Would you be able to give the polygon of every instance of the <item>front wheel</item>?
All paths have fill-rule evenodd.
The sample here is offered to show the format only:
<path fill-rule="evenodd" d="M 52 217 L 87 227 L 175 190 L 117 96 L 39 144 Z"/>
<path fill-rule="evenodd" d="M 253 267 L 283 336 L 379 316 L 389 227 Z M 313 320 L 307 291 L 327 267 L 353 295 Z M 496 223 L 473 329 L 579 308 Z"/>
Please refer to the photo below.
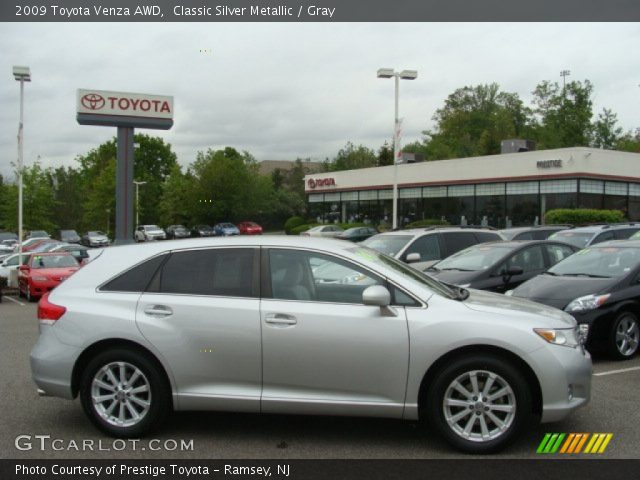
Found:
<path fill-rule="evenodd" d="M 630 359 L 637 353 L 640 339 L 640 329 L 638 317 L 631 312 L 623 312 L 618 315 L 613 323 L 609 339 L 609 350 L 612 356 L 618 360 L 626 360 Z"/>
<path fill-rule="evenodd" d="M 145 355 L 132 350 L 122 348 L 109 350 L 99 354 L 90 361 L 82 374 L 80 394 L 83 409 L 92 422 L 101 430 L 112 436 L 129 438 L 141 436 L 160 425 L 170 409 L 170 390 L 161 372 L 154 362 Z"/>
<path fill-rule="evenodd" d="M 429 390 L 426 408 L 426 414 L 430 422 L 443 436 L 448 442 L 458 449 L 468 453 L 483 454 L 496 452 L 509 445 L 529 422 L 532 415 L 532 402 L 530 390 L 522 374 L 514 367 L 501 358 L 488 355 L 473 355 L 465 358 L 459 358 L 450 363 L 437 374 Z"/>

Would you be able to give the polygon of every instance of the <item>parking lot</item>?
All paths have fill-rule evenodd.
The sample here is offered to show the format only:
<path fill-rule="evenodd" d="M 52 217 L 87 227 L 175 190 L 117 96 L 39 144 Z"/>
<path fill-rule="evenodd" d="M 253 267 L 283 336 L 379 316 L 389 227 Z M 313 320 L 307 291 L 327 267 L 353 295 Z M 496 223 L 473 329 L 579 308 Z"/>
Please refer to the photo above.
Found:
<path fill-rule="evenodd" d="M 98 432 L 85 417 L 78 400 L 72 402 L 55 398 L 39 398 L 30 376 L 29 353 L 38 335 L 35 304 L 25 304 L 23 300 L 5 296 L 0 306 L 0 363 L 3 375 L 0 398 L 3 414 L 0 418 L 0 458 L 237 458 L 415 458 L 450 458 L 460 456 L 433 433 L 422 431 L 415 423 L 381 419 L 238 414 L 204 412 L 183 412 L 172 415 L 162 429 L 152 437 L 158 442 L 128 443 L 126 448 Z M 546 432 L 573 433 L 613 433 L 613 438 L 601 458 L 639 458 L 640 431 L 637 427 L 640 374 L 640 356 L 632 360 L 627 362 L 613 362 L 603 358 L 594 359 L 594 377 L 591 403 L 562 422 L 534 427 L 498 457 L 539 458 L 535 451 Z M 26 448 L 27 441 L 20 443 L 23 449 L 16 448 L 16 436 L 25 435 L 31 438 L 32 448 Z M 50 435 L 43 451 L 36 435 Z M 87 449 L 72 447 L 93 440 L 93 448 Z M 183 449 L 179 447 L 182 440 L 192 447 Z M 53 449 L 51 442 L 54 438 L 59 440 Z"/>

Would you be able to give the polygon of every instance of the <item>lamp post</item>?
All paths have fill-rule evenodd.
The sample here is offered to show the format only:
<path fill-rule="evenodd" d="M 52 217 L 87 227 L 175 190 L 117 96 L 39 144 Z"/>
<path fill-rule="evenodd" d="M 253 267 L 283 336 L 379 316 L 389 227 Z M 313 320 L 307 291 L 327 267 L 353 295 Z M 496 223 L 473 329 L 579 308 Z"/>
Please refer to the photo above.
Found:
<path fill-rule="evenodd" d="M 145 181 L 135 181 L 134 179 L 133 183 L 135 184 L 136 188 L 136 229 L 139 224 L 139 186 L 148 183 Z"/>
<path fill-rule="evenodd" d="M 20 114 L 18 134 L 18 188 L 19 192 L 18 207 L 18 225 L 19 247 L 18 251 L 19 255 L 19 265 L 22 265 L 22 259 L 23 245 L 22 247 L 23 235 L 23 137 L 24 103 L 24 82 L 30 82 L 31 80 L 29 67 L 23 66 L 13 66 L 13 73 L 15 80 L 20 82 Z"/>
<path fill-rule="evenodd" d="M 404 70 L 397 72 L 390 68 L 380 68 L 377 72 L 377 78 L 395 78 L 395 103 L 394 126 L 394 161 L 393 184 L 393 208 L 392 229 L 396 230 L 398 226 L 397 202 L 398 198 L 397 177 L 397 164 L 401 162 L 399 158 L 400 154 L 399 116 L 399 79 L 409 80 L 413 80 L 417 78 L 417 71 L 413 70 Z"/>
<path fill-rule="evenodd" d="M 563 80 L 563 92 L 565 91 L 566 85 L 566 77 L 571 75 L 569 74 L 571 74 L 570 70 L 563 70 L 560 72 L 560 76 L 562 76 Z"/>

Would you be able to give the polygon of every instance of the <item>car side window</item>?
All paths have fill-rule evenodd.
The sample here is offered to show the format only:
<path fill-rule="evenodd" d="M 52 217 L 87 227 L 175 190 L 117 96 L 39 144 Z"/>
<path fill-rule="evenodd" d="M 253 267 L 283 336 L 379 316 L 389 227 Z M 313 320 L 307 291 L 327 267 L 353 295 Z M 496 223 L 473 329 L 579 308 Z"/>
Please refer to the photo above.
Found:
<path fill-rule="evenodd" d="M 440 248 L 438 235 L 430 234 L 432 235 L 424 235 L 415 240 L 408 248 L 405 253 L 404 257 L 411 253 L 420 253 L 421 261 L 438 260 L 442 258 Z"/>
<path fill-rule="evenodd" d="M 442 234 L 445 242 L 447 252 L 447 256 L 462 250 L 470 246 L 477 244 L 478 242 L 473 232 L 446 232 Z M 495 238 L 496 241 L 500 238 Z"/>
<path fill-rule="evenodd" d="M 524 273 L 543 269 L 545 268 L 542 250 L 540 246 L 536 245 L 522 250 L 508 259 L 506 266 L 508 270 L 510 267 L 517 266 L 522 268 Z"/>
<path fill-rule="evenodd" d="M 615 236 L 613 231 L 608 231 L 598 235 L 591 243 L 591 244 L 595 244 L 610 240 L 614 240 Z"/>
<path fill-rule="evenodd" d="M 561 245 L 546 245 L 545 248 L 546 248 L 550 263 L 549 266 L 550 267 L 561 261 L 574 253 L 574 251 L 569 247 Z"/>
<path fill-rule="evenodd" d="M 627 239 L 631 236 L 637 231 L 640 230 L 637 228 L 621 228 L 623 229 L 618 229 L 614 231 L 614 235 L 616 239 Z"/>
<path fill-rule="evenodd" d="M 101 287 L 100 291 L 136 292 L 144 292 L 148 287 L 161 264 L 166 259 L 167 254 L 154 257 L 137 265 L 121 274 Z"/>
<path fill-rule="evenodd" d="M 157 292 L 170 294 L 209 295 L 239 297 L 259 297 L 255 273 L 257 250 L 248 248 L 221 248 L 183 251 L 173 252 L 162 267 L 157 284 Z"/>
<path fill-rule="evenodd" d="M 356 265 L 336 257 L 313 252 L 295 250 L 273 249 L 269 253 L 269 263 L 272 297 L 276 299 L 306 301 L 358 304 L 362 304 L 362 292 L 371 285 L 384 285 L 384 281 Z"/>
<path fill-rule="evenodd" d="M 523 232 L 518 234 L 512 239 L 515 240 L 532 240 L 533 238 L 533 233 L 531 232 Z"/>
<path fill-rule="evenodd" d="M 479 243 L 491 242 L 494 241 L 501 241 L 502 239 L 500 235 L 496 233 L 492 232 L 475 232 L 475 236 L 476 236 Z"/>

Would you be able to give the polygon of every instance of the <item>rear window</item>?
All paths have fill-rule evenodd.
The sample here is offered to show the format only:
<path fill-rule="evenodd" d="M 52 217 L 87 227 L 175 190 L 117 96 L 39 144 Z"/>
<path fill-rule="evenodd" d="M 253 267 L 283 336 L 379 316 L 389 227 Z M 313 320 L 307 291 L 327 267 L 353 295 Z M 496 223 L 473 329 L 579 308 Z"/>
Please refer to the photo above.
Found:
<path fill-rule="evenodd" d="M 496 241 L 501 241 L 502 237 L 498 234 L 493 232 L 475 232 L 475 234 L 479 242 L 480 243 Z"/>
<path fill-rule="evenodd" d="M 396 256 L 408 243 L 413 237 L 409 235 L 374 235 L 360 244 L 362 245 L 371 248 L 379 252 L 392 256 Z"/>
<path fill-rule="evenodd" d="M 105 291 L 132 292 L 141 292 L 145 291 L 162 263 L 166 258 L 168 254 L 163 254 L 152 258 L 142 263 L 119 275 L 119 276 L 105 284 L 100 290 Z"/>
<path fill-rule="evenodd" d="M 584 248 L 593 236 L 592 232 L 561 231 L 553 234 L 547 238 L 551 239 L 561 241 L 575 246 L 579 248 Z"/>

